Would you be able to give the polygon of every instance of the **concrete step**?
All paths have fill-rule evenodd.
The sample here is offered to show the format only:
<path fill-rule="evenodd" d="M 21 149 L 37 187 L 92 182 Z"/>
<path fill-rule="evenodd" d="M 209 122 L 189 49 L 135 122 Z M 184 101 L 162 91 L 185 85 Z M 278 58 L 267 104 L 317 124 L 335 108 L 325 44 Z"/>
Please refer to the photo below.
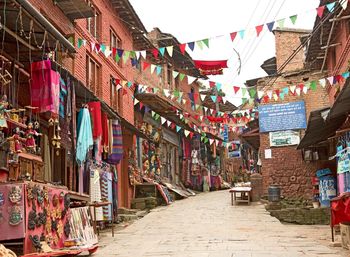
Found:
<path fill-rule="evenodd" d="M 128 222 L 133 221 L 139 219 L 139 217 L 137 215 L 133 214 L 119 214 L 118 217 L 118 223 L 123 222 Z"/>
<path fill-rule="evenodd" d="M 134 215 L 140 210 L 134 209 L 128 209 L 123 207 L 119 207 L 121 208 L 118 208 L 118 214 L 129 214 Z"/>
<path fill-rule="evenodd" d="M 143 211 L 139 211 L 135 214 L 140 218 L 143 218 L 145 216 L 150 212 L 146 210 L 141 210 Z"/>

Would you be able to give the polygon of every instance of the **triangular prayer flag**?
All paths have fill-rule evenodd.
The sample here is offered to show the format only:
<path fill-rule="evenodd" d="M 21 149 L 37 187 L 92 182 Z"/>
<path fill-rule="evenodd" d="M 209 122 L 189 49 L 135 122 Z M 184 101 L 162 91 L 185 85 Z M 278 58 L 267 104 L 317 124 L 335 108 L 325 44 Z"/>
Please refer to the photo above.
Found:
<path fill-rule="evenodd" d="M 295 25 L 297 19 L 297 15 L 294 15 L 289 17 L 293 25 Z"/>
<path fill-rule="evenodd" d="M 122 49 L 117 49 L 117 53 L 120 58 L 123 56 L 124 50 Z"/>
<path fill-rule="evenodd" d="M 278 99 L 278 95 L 277 94 L 273 94 L 273 97 L 276 102 Z"/>
<path fill-rule="evenodd" d="M 143 62 L 143 70 L 146 70 L 151 64 L 146 62 Z"/>
<path fill-rule="evenodd" d="M 209 39 L 207 38 L 208 39 L 203 39 L 202 41 L 207 47 L 208 49 L 209 47 Z"/>
<path fill-rule="evenodd" d="M 195 46 L 195 42 L 191 42 L 187 43 L 188 47 L 192 50 L 190 51 L 194 51 Z"/>
<path fill-rule="evenodd" d="M 276 21 L 271 21 L 273 22 L 270 22 L 266 24 L 268 28 L 269 31 L 272 32 L 275 22 Z"/>
<path fill-rule="evenodd" d="M 316 90 L 317 85 L 316 81 L 311 81 L 310 85 L 310 89 L 312 90 Z"/>
<path fill-rule="evenodd" d="M 246 95 L 247 91 L 247 89 L 245 88 L 241 88 L 242 92 L 242 96 L 244 97 Z"/>
<path fill-rule="evenodd" d="M 333 12 L 334 11 L 335 3 L 337 2 L 332 2 L 326 5 L 326 6 L 329 12 Z"/>
<path fill-rule="evenodd" d="M 241 30 L 238 32 L 241 39 L 243 39 L 245 34 L 245 30 Z"/>
<path fill-rule="evenodd" d="M 140 51 L 140 54 L 145 60 L 147 56 L 147 54 L 146 50 L 142 50 L 144 51 Z"/>
<path fill-rule="evenodd" d="M 182 44 L 180 44 L 179 47 L 182 54 L 186 53 L 185 52 L 186 47 L 186 43 Z"/>
<path fill-rule="evenodd" d="M 185 76 L 185 74 L 181 73 L 180 73 L 179 76 L 181 82 L 184 78 Z"/>
<path fill-rule="evenodd" d="M 210 145 L 212 145 L 214 141 L 214 139 L 209 139 Z"/>
<path fill-rule="evenodd" d="M 199 41 L 196 41 L 197 46 L 202 50 L 203 50 L 203 43 L 200 39 Z"/>
<path fill-rule="evenodd" d="M 93 42 L 91 42 L 91 51 L 94 51 L 95 49 L 95 43 Z"/>
<path fill-rule="evenodd" d="M 237 35 L 237 32 L 232 32 L 231 34 L 230 32 L 230 37 L 232 42 L 233 42 Z"/>
<path fill-rule="evenodd" d="M 211 98 L 214 103 L 216 102 L 217 98 L 217 96 L 213 95 L 211 95 Z"/>
<path fill-rule="evenodd" d="M 129 58 L 130 56 L 130 51 L 124 51 L 123 59 L 124 63 L 125 64 Z"/>
<path fill-rule="evenodd" d="M 179 74 L 179 72 L 175 71 L 173 71 L 172 74 L 173 74 L 173 78 L 176 79 L 176 78 Z"/>
<path fill-rule="evenodd" d="M 152 53 L 155 58 L 158 58 L 159 52 L 159 50 L 155 48 L 153 50 L 152 48 Z"/>
<path fill-rule="evenodd" d="M 156 67 L 156 65 L 152 64 L 151 63 L 151 67 L 150 71 L 151 69 L 151 73 L 152 75 Z"/>
<path fill-rule="evenodd" d="M 350 72 L 345 72 L 343 73 L 342 74 L 343 78 L 346 79 L 349 77 L 350 73 Z"/>
<path fill-rule="evenodd" d="M 258 91 L 257 94 L 258 94 L 258 98 L 261 99 L 263 97 L 264 93 L 264 91 Z"/>
<path fill-rule="evenodd" d="M 78 42 L 77 47 L 80 48 L 83 46 L 83 39 L 79 38 L 78 37 Z"/>
<path fill-rule="evenodd" d="M 279 95 L 281 100 L 284 100 L 285 95 L 282 91 L 280 94 L 281 95 Z"/>
<path fill-rule="evenodd" d="M 217 82 L 216 83 L 216 87 L 218 91 L 220 91 L 222 86 L 222 84 Z"/>
<path fill-rule="evenodd" d="M 326 80 L 324 78 L 319 80 L 320 85 L 324 88 L 326 85 Z"/>
<path fill-rule="evenodd" d="M 306 86 L 305 85 L 302 89 L 304 94 L 307 94 L 308 90 L 308 87 Z"/>
<path fill-rule="evenodd" d="M 347 0 L 344 1 L 340 0 L 339 2 L 343 9 L 344 10 L 347 8 L 348 2 Z"/>
<path fill-rule="evenodd" d="M 163 117 L 161 117 L 161 124 L 163 125 L 166 121 L 167 120 Z"/>
<path fill-rule="evenodd" d="M 201 101 L 205 101 L 204 100 L 206 97 L 206 95 L 202 94 L 200 94 Z"/>
<path fill-rule="evenodd" d="M 239 91 L 240 87 L 236 86 L 233 86 L 234 92 L 236 95 L 238 91 Z"/>
<path fill-rule="evenodd" d="M 249 92 L 251 98 L 254 98 L 256 94 L 256 90 L 254 89 L 250 89 Z"/>
<path fill-rule="evenodd" d="M 332 85 L 334 84 L 334 77 L 332 76 L 328 77 L 327 79 L 331 86 Z"/>
<path fill-rule="evenodd" d="M 298 96 L 300 96 L 301 92 L 301 90 L 298 86 L 298 89 L 297 87 L 295 91 Z"/>
<path fill-rule="evenodd" d="M 272 90 L 268 90 L 267 93 L 268 98 L 271 99 L 272 97 L 273 91 Z"/>
<path fill-rule="evenodd" d="M 283 28 L 284 26 L 285 18 L 279 20 L 277 20 L 278 26 L 278 27 Z"/>
<path fill-rule="evenodd" d="M 170 57 L 174 56 L 173 55 L 173 46 L 169 46 L 167 47 L 166 48 L 166 49 Z"/>
<path fill-rule="evenodd" d="M 138 60 L 139 60 L 141 55 L 140 51 L 135 51 L 137 61 Z"/>
<path fill-rule="evenodd" d="M 317 8 L 316 7 L 317 13 L 317 15 L 320 17 L 318 18 L 322 18 L 324 12 L 325 6 L 323 6 L 325 5 L 321 6 Z"/>
<path fill-rule="evenodd" d="M 111 51 L 109 46 L 106 46 L 105 52 L 104 53 L 107 59 L 108 58 L 111 56 L 112 52 L 113 51 Z"/>
<path fill-rule="evenodd" d="M 184 132 L 185 136 L 188 137 L 188 136 L 190 133 L 191 132 L 185 129 Z"/>
<path fill-rule="evenodd" d="M 139 102 L 139 100 L 135 98 L 134 101 L 134 105 L 138 104 Z"/>
<path fill-rule="evenodd" d="M 192 76 L 187 76 L 188 82 L 189 85 L 193 83 L 197 78 Z"/>
<path fill-rule="evenodd" d="M 157 66 L 156 69 L 156 74 L 159 76 L 161 72 L 162 68 L 161 66 Z"/>
<path fill-rule="evenodd" d="M 164 56 L 165 52 L 165 47 L 161 47 L 160 49 L 159 47 L 159 51 L 162 56 Z"/>
<path fill-rule="evenodd" d="M 167 126 L 170 127 L 171 123 L 171 121 L 167 120 Z"/>
<path fill-rule="evenodd" d="M 106 46 L 103 44 L 101 44 L 100 47 L 101 52 L 104 54 L 106 49 Z"/>
<path fill-rule="evenodd" d="M 293 85 L 291 87 L 290 85 L 290 90 L 294 95 L 295 91 L 296 87 L 297 86 Z"/>
<path fill-rule="evenodd" d="M 262 32 L 263 28 L 264 25 L 262 24 L 263 25 L 259 25 L 255 27 L 257 35 L 258 38 L 261 32 Z"/>
<path fill-rule="evenodd" d="M 96 42 L 95 47 L 97 53 L 100 51 L 101 47 L 101 46 L 98 42 L 97 44 Z"/>

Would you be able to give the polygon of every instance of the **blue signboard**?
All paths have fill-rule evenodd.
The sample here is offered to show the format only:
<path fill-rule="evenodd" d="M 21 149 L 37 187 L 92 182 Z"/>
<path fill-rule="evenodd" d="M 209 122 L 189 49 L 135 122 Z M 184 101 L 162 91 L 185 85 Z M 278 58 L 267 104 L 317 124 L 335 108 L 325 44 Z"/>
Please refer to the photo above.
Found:
<path fill-rule="evenodd" d="M 293 102 L 283 104 L 261 105 L 259 107 L 259 128 L 260 132 L 281 131 L 286 130 L 301 129 L 305 129 L 307 126 L 306 118 L 305 105 L 303 101 Z"/>

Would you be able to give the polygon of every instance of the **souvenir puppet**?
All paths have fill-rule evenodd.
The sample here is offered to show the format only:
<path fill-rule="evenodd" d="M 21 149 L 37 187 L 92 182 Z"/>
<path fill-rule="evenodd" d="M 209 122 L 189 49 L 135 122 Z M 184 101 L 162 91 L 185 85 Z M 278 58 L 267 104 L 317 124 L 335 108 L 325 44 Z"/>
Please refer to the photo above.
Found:
<path fill-rule="evenodd" d="M 140 131 L 145 134 L 147 129 L 147 125 L 144 121 L 141 126 Z"/>
<path fill-rule="evenodd" d="M 32 122 L 29 122 L 27 128 L 27 129 L 25 133 L 26 141 L 26 148 L 28 152 L 35 153 L 36 151 L 36 144 L 34 136 L 39 136 L 42 134 L 40 133 L 39 133 L 35 130 L 34 130 Z"/>
<path fill-rule="evenodd" d="M 25 142 L 25 139 L 20 136 L 21 132 L 19 127 L 16 127 L 15 131 L 14 129 L 14 134 L 6 140 L 10 142 L 10 152 L 13 153 L 20 153 L 23 151 L 23 147 L 22 142 Z"/>
<path fill-rule="evenodd" d="M 8 104 L 7 100 L 7 96 L 5 95 L 1 98 L 0 103 L 0 129 L 6 128 L 8 127 L 6 117 L 7 108 L 9 104 Z"/>

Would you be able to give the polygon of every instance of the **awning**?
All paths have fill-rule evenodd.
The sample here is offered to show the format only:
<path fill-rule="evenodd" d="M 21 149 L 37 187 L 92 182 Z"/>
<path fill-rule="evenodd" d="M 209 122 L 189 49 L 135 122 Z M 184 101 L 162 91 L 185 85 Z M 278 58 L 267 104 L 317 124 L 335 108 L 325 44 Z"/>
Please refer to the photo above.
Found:
<path fill-rule="evenodd" d="M 71 20 L 86 18 L 92 17 L 95 16 L 95 13 L 92 5 L 90 1 L 86 0 L 55 0 L 55 2 L 67 17 Z"/>
<path fill-rule="evenodd" d="M 337 130 L 341 127 L 346 120 L 350 112 L 350 77 L 345 82 L 344 86 L 340 92 L 331 108 L 325 108 L 314 111 L 310 113 L 310 115 L 305 135 L 296 149 L 301 149 L 321 142 L 327 139 L 335 134 Z"/>
<path fill-rule="evenodd" d="M 296 149 L 302 149 L 316 144 L 326 140 L 330 137 L 335 134 L 336 130 L 346 121 L 347 115 L 342 115 L 335 118 L 331 120 L 332 121 L 322 118 L 332 109 L 328 108 L 321 108 L 323 109 L 316 110 L 311 112 L 309 118 L 307 128 L 304 136 Z"/>
<path fill-rule="evenodd" d="M 179 106 L 175 106 L 177 108 L 173 108 L 175 103 L 171 102 L 167 99 L 160 96 L 156 94 L 150 93 L 137 93 L 135 96 L 137 99 L 157 113 L 165 118 L 166 118 L 178 125 L 190 131 L 194 131 L 193 130 L 190 126 L 180 119 L 176 112 L 176 109 L 178 109 L 182 110 L 183 109 Z M 197 120 L 191 120 L 195 125 L 199 126 L 201 125 L 195 121 Z"/>
<path fill-rule="evenodd" d="M 195 66 L 198 70 L 199 69 L 202 75 L 219 75 L 223 74 L 223 69 L 226 68 L 227 68 L 227 60 L 208 61 L 198 60 L 194 60 Z"/>
<path fill-rule="evenodd" d="M 37 52 L 40 56 L 42 58 L 43 49 L 38 48 L 44 43 L 46 48 L 55 48 L 57 40 L 58 40 L 66 51 L 67 49 L 69 53 L 76 53 L 75 49 L 71 42 L 63 35 L 27 0 L 13 0 L 11 5 L 8 0 L 5 6 L 5 0 L 0 0 L 0 12 L 5 15 L 1 20 L 6 21 L 3 25 L 2 29 L 11 37 L 5 37 L 5 46 L 6 52 L 12 56 L 17 56 L 17 41 L 27 48 L 21 48 L 21 52 L 19 62 L 28 62 L 28 54 L 22 51 L 30 49 L 32 54 Z M 32 34 L 32 38 L 29 42 L 25 36 L 29 35 L 31 30 L 35 32 Z M 18 20 L 22 20 L 19 25 Z"/>

